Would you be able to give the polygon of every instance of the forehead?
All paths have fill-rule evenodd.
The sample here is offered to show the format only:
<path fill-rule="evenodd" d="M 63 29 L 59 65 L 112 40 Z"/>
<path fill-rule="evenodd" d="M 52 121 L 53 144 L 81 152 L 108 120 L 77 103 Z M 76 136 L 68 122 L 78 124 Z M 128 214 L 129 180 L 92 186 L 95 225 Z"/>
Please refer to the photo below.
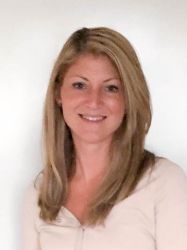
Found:
<path fill-rule="evenodd" d="M 83 54 L 78 56 L 75 60 L 68 68 L 66 72 L 65 76 L 75 74 L 81 73 L 90 74 L 109 75 L 119 78 L 119 76 L 118 71 L 116 67 L 109 57 L 106 55 L 100 54 L 102 55 L 97 55 L 89 53 L 85 54 Z"/>

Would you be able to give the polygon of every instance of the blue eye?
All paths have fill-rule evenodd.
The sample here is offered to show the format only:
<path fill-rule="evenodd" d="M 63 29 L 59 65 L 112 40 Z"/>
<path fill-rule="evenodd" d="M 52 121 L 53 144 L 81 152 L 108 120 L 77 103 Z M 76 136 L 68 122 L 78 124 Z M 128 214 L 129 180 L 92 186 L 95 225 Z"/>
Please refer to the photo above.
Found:
<path fill-rule="evenodd" d="M 72 84 L 73 88 L 78 89 L 84 89 L 86 87 L 84 83 L 80 82 L 76 82 Z"/>
<path fill-rule="evenodd" d="M 106 86 L 107 91 L 110 92 L 114 92 L 115 93 L 119 91 L 119 87 L 115 85 L 111 84 L 111 85 Z"/>

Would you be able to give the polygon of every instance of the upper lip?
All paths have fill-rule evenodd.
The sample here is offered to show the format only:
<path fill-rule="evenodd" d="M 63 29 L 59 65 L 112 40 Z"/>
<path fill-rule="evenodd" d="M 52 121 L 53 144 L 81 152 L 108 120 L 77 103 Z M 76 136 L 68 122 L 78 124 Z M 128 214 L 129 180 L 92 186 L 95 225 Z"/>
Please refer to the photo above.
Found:
<path fill-rule="evenodd" d="M 86 114 L 82 113 L 79 113 L 80 116 L 93 117 L 108 117 L 106 115 L 100 114 L 92 114 L 84 113 Z"/>

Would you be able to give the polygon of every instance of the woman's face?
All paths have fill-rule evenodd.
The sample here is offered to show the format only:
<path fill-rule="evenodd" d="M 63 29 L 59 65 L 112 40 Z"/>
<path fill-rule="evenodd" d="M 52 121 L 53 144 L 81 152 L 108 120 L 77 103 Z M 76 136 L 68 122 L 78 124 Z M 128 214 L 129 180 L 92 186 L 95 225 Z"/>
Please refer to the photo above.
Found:
<path fill-rule="evenodd" d="M 97 56 L 89 54 L 79 56 L 73 65 L 71 65 L 66 73 L 61 87 L 60 94 L 64 119 L 71 131 L 74 141 L 78 142 L 83 141 L 89 143 L 98 143 L 103 141 L 110 142 L 114 133 L 119 127 L 123 119 L 125 108 L 123 90 L 122 84 L 120 80 L 119 75 L 116 69 L 108 58 L 109 57 L 103 55 Z"/>

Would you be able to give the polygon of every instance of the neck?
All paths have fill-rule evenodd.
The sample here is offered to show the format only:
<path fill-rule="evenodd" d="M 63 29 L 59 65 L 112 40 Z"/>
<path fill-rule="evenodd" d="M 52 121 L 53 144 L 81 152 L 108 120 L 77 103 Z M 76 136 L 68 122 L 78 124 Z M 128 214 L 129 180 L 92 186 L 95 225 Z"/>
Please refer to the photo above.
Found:
<path fill-rule="evenodd" d="M 76 167 L 75 178 L 76 178 L 83 181 L 87 183 L 97 178 L 102 178 L 105 174 L 107 170 L 107 169 L 109 154 L 110 143 L 106 144 L 106 142 L 103 142 L 95 144 L 89 144 L 81 143 L 80 141 L 77 143 L 74 141 L 76 153 Z"/>

